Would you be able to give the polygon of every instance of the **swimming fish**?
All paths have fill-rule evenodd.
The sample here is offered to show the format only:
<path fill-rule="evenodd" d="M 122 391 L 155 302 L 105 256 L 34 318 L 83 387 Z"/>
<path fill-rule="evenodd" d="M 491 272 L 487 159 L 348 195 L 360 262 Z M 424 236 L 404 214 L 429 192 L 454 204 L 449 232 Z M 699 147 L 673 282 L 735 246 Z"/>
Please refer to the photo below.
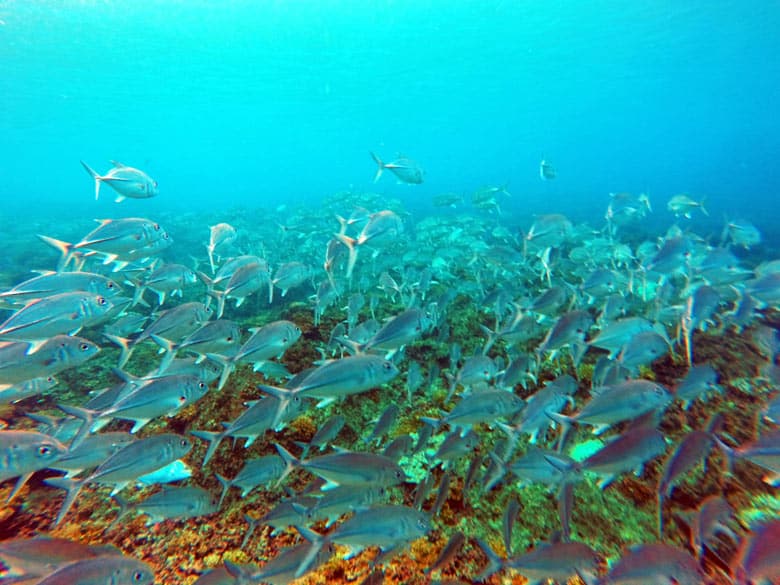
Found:
<path fill-rule="evenodd" d="M 157 195 L 158 183 L 141 170 L 128 166 L 116 161 L 111 161 L 113 168 L 105 175 L 100 175 L 81 160 L 82 165 L 95 181 L 95 200 L 98 200 L 101 183 L 106 183 L 118 193 L 115 202 L 122 202 L 125 198 L 142 199 L 150 198 Z"/>
<path fill-rule="evenodd" d="M 424 171 L 416 162 L 402 155 L 392 162 L 386 163 L 381 160 L 375 153 L 371 152 L 370 154 L 378 166 L 378 169 L 373 182 L 378 181 L 384 170 L 389 170 L 398 178 L 400 182 L 411 184 L 421 184 L 424 179 Z"/>

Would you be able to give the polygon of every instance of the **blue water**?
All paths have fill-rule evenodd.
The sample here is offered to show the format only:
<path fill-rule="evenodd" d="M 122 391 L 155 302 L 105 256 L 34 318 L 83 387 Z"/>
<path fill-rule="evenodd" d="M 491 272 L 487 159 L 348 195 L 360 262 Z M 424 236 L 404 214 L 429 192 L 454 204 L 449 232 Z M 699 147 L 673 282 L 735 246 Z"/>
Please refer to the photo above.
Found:
<path fill-rule="evenodd" d="M 715 223 L 736 215 L 751 219 L 768 234 L 778 212 L 780 128 L 776 105 L 780 99 L 780 5 L 775 2 L 584 1 L 274 1 L 219 2 L 31 1 L 0 3 L 0 192 L 5 210 L 22 214 L 73 213 L 99 217 L 140 214 L 152 217 L 157 209 L 214 209 L 244 205 L 275 206 L 282 202 L 310 202 L 343 190 L 378 190 L 400 198 L 413 208 L 446 191 L 470 193 L 481 185 L 508 183 L 514 198 L 505 206 L 518 212 L 555 211 L 601 219 L 611 191 L 648 192 L 663 226 L 672 223 L 664 202 L 679 191 L 706 198 Z M 104 173 L 111 158 L 144 169 L 161 184 L 158 199 L 115 204 L 109 194 L 95 204 L 92 182 L 80 166 L 80 158 Z M 374 186 L 370 149 L 387 158 L 404 152 L 426 169 L 426 182 L 419 186 L 398 185 L 388 176 Z M 559 171 L 555 182 L 540 181 L 537 166 L 545 156 Z"/>

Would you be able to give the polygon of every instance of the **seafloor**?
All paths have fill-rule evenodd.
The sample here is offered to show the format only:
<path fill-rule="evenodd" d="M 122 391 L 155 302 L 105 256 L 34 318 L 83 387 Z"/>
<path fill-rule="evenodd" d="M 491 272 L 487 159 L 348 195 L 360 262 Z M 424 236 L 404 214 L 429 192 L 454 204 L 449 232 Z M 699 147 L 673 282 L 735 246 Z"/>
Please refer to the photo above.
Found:
<path fill-rule="evenodd" d="M 50 529 L 62 501 L 62 492 L 43 483 L 56 472 L 38 472 L 11 505 L 0 506 L 0 539 L 47 534 L 95 544 L 111 544 L 154 567 L 158 583 L 192 583 L 207 569 L 220 566 L 224 560 L 261 565 L 283 548 L 301 540 L 292 528 L 272 538 L 270 527 L 258 527 L 245 547 L 241 545 L 248 526 L 243 516 L 262 517 L 286 494 L 282 488 L 255 489 L 244 498 L 232 489 L 218 514 L 183 521 L 169 520 L 147 528 L 145 515 L 128 515 L 119 525 L 111 526 L 118 509 L 104 488 L 86 487 L 61 527 Z M 511 497 L 519 501 L 519 513 L 512 539 L 515 555 L 561 530 L 554 493 L 541 486 L 517 487 L 510 477 L 486 494 L 478 483 L 462 491 L 468 459 L 457 463 L 447 499 L 433 522 L 434 530 L 385 565 L 385 583 L 418 584 L 433 580 L 469 582 L 487 562 L 474 539 L 483 538 L 501 557 L 505 552 L 501 532 L 502 516 Z M 390 402 L 403 406 L 389 438 L 418 430 L 420 415 L 437 416 L 446 409 L 447 382 L 441 374 L 427 392 L 418 391 L 408 403 L 404 375 L 390 384 L 322 409 L 310 409 L 279 433 L 268 432 L 247 450 L 226 440 L 204 470 L 199 467 L 206 445 L 198 440 L 186 459 L 194 469 L 193 482 L 218 494 L 221 489 L 214 473 L 233 478 L 247 458 L 275 453 L 274 442 L 289 446 L 310 440 L 320 424 L 337 411 L 348 421 L 335 443 L 348 448 L 370 432 L 374 421 Z M 719 374 L 724 393 L 695 402 L 686 412 L 677 402 L 668 408 L 660 425 L 672 445 L 691 429 L 702 429 L 715 412 L 726 416 L 723 431 L 738 444 L 757 438 L 762 424 L 760 414 L 773 388 L 759 373 L 767 358 L 754 340 L 754 327 L 739 333 L 695 332 L 696 362 L 712 364 Z M 616 559 L 628 545 L 656 541 L 656 492 L 664 460 L 655 458 L 638 477 L 626 473 L 603 491 L 591 480 L 576 484 L 571 524 L 571 539 L 587 542 L 608 561 Z M 776 490 L 762 481 L 765 471 L 751 463 L 739 462 L 731 475 L 719 450 L 713 449 L 705 466 L 699 466 L 674 488 L 667 504 L 666 542 L 686 548 L 690 535 L 683 516 L 709 495 L 722 494 L 736 511 L 744 527 L 756 519 L 777 516 L 780 506 Z M 258 296 L 227 316 L 240 322 L 243 329 L 286 318 L 297 323 L 304 335 L 281 359 L 291 373 L 299 372 L 321 357 L 316 348 L 324 344 L 344 313 L 340 307 L 330 307 L 315 327 L 307 291 L 289 293 L 282 304 L 266 305 Z M 265 380 L 248 366 L 239 366 L 222 392 L 210 391 L 204 398 L 172 417 L 151 422 L 139 434 L 144 437 L 166 430 L 183 434 L 194 429 L 217 429 L 222 421 L 232 421 L 243 409 L 243 402 L 260 397 L 257 385 Z M 0 417 L 17 428 L 34 427 L 24 416 L 28 411 L 57 415 L 56 403 L 83 403 L 88 391 L 115 383 L 110 370 L 117 362 L 118 350 L 106 345 L 99 356 L 83 366 L 59 374 L 60 384 L 54 393 L 2 407 Z M 458 295 L 450 312 L 450 331 L 467 356 L 485 341 L 479 325 L 494 326 L 494 317 L 465 295 Z M 325 566 L 301 579 L 301 583 L 354 583 L 368 576 L 375 552 L 370 550 L 349 561 L 336 555 Z M 406 355 L 423 363 L 437 362 L 443 372 L 449 365 L 449 343 L 429 335 L 407 347 Z M 578 404 L 589 386 L 594 358 L 589 354 L 575 373 L 567 359 L 545 365 L 540 373 L 539 384 L 567 371 L 579 381 Z M 643 370 L 643 376 L 672 387 L 688 369 L 679 351 Z M 467 543 L 447 567 L 430 575 L 425 573 L 455 531 L 467 534 Z M 720 560 L 732 558 L 736 545 L 726 540 L 703 561 L 714 581 L 727 583 Z M 134 354 L 126 370 L 140 376 L 157 364 L 156 352 L 144 346 Z M 502 433 L 482 425 L 478 430 L 483 439 L 477 450 L 484 457 Z M 508 571 L 491 576 L 486 583 L 525 583 L 524 576 Z M 394 501 L 412 505 L 414 483 L 394 488 Z M 311 477 L 297 470 L 284 485 L 296 491 L 305 487 Z M 405 467 L 414 482 L 421 480 L 424 468 L 419 462 Z M 404 307 L 386 302 L 377 312 L 384 317 L 396 314 Z M 9 286 L 25 272 L 7 270 L 0 283 Z M 132 423 L 114 420 L 107 430 L 128 430 Z M 11 480 L 0 486 L 0 500 L 4 501 L 13 487 Z M 424 508 L 431 509 L 437 492 L 435 486 Z M 579 430 L 573 442 L 586 442 L 585 431 Z M 158 488 L 146 488 L 132 498 L 154 492 Z M 531 385 L 519 393 L 528 396 L 537 388 Z M 777 320 L 777 314 L 764 314 L 763 321 Z M 35 261 L 25 256 L 25 266 Z M 187 293 L 200 301 L 201 294 Z"/>

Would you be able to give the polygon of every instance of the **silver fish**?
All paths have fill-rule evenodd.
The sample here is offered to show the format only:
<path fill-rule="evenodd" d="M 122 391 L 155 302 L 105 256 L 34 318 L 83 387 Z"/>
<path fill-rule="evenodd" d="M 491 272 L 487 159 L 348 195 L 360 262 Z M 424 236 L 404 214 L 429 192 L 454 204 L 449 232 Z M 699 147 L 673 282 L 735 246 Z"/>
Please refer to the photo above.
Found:
<path fill-rule="evenodd" d="M 50 337 L 61 334 L 75 335 L 83 328 L 95 323 L 101 319 L 113 306 L 110 300 L 97 294 L 78 291 L 79 292 L 62 293 L 30 302 L 10 316 L 4 323 L 0 324 L 0 340 L 28 341 L 32 343 L 30 353 L 34 352 Z"/>
<path fill-rule="evenodd" d="M 95 181 L 95 200 L 98 200 L 101 183 L 105 183 L 118 193 L 115 202 L 122 202 L 125 198 L 142 199 L 150 198 L 157 195 L 158 183 L 141 170 L 128 166 L 116 161 L 111 161 L 113 168 L 106 174 L 101 176 L 83 161 L 80 163 Z"/>
<path fill-rule="evenodd" d="M 275 443 L 277 450 L 285 461 L 286 467 L 279 481 L 283 480 L 294 468 L 300 467 L 326 480 L 326 484 L 321 489 L 325 490 L 332 489 L 340 485 L 385 487 L 399 484 L 406 480 L 406 474 L 395 462 L 381 455 L 346 451 L 317 457 L 311 459 L 299 460 L 280 445 Z"/>
<path fill-rule="evenodd" d="M 192 446 L 189 440 L 177 434 L 163 433 L 132 442 L 112 455 L 86 477 L 79 480 L 60 478 L 50 478 L 45 481 L 48 484 L 68 491 L 54 526 L 59 525 L 65 517 L 83 486 L 90 483 L 113 485 L 112 495 L 118 493 L 127 485 L 140 477 L 158 470 L 186 455 Z"/>
<path fill-rule="evenodd" d="M 404 156 L 400 156 L 394 161 L 387 163 L 383 162 L 376 153 L 370 152 L 371 155 L 378 167 L 376 174 L 374 178 L 374 182 L 378 181 L 384 170 L 389 170 L 398 178 L 400 182 L 411 184 L 421 184 L 424 180 L 424 171 L 417 163 Z"/>
<path fill-rule="evenodd" d="M 20 283 L 8 290 L 0 293 L 0 302 L 12 305 L 23 305 L 33 300 L 68 292 L 85 291 L 108 298 L 121 294 L 122 290 L 121 286 L 113 280 L 103 275 L 87 272 L 46 272 L 40 275 Z"/>
<path fill-rule="evenodd" d="M 183 487 L 167 487 L 139 502 L 129 502 L 117 494 L 114 498 L 120 506 L 120 513 L 114 521 L 114 525 L 129 513 L 138 513 L 147 515 L 146 526 L 151 526 L 168 519 L 185 519 L 213 514 L 219 510 L 219 500 L 205 489 L 197 486 L 185 486 Z"/>
<path fill-rule="evenodd" d="M 19 492 L 35 471 L 47 468 L 58 458 L 67 452 L 67 447 L 54 438 L 35 431 L 11 430 L 0 430 L 0 483 L 18 476 L 18 480 L 5 503 L 9 503 Z"/>
<path fill-rule="evenodd" d="M 215 474 L 223 489 L 219 502 L 220 508 L 230 488 L 236 486 L 242 489 L 241 497 L 243 498 L 249 493 L 257 487 L 261 485 L 267 485 L 279 480 L 285 470 L 285 462 L 279 455 L 269 455 L 261 457 L 247 460 L 243 467 L 233 479 L 228 479 L 219 474 Z"/>
<path fill-rule="evenodd" d="M 33 378 L 45 377 L 73 367 L 77 367 L 93 357 L 99 352 L 100 348 L 90 341 L 83 338 L 73 336 L 57 335 L 44 341 L 33 354 L 29 352 L 30 344 L 26 342 L 0 342 L 0 385 L 21 383 Z"/>
<path fill-rule="evenodd" d="M 217 248 L 226 247 L 234 242 L 237 237 L 237 232 L 234 227 L 227 223 L 220 223 L 210 226 L 210 235 L 209 242 L 207 246 L 207 250 L 212 273 L 213 274 L 215 270 L 214 255 Z"/>
<path fill-rule="evenodd" d="M 58 270 L 64 269 L 77 254 L 82 256 L 85 251 L 97 254 L 104 258 L 104 264 L 117 263 L 120 268 L 133 260 L 152 256 L 158 254 L 172 244 L 172 240 L 165 229 L 153 221 L 144 218 L 98 219 L 100 225 L 74 244 L 62 241 L 46 236 L 38 236 L 45 242 L 59 250 L 63 256 L 58 265 Z"/>
<path fill-rule="evenodd" d="M 37 585 L 103 585 L 107 583 L 142 585 L 154 585 L 154 573 L 150 566 L 143 562 L 133 558 L 116 555 L 105 555 L 91 559 L 79 560 L 62 567 L 37 582 Z"/>

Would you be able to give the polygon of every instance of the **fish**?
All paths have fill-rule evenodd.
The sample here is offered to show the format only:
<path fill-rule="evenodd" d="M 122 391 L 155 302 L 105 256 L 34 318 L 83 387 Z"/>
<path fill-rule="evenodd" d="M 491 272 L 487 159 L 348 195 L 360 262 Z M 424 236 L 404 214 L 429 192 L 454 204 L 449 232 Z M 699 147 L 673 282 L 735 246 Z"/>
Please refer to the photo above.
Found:
<path fill-rule="evenodd" d="M 307 524 L 312 524 L 323 520 L 327 521 L 324 527 L 328 528 L 332 525 L 342 516 L 347 513 L 369 509 L 374 505 L 385 502 L 390 495 L 385 486 L 359 486 L 343 485 L 323 492 L 319 497 L 315 498 L 315 502 L 303 511 L 304 517 Z"/>
<path fill-rule="evenodd" d="M 599 475 L 598 487 L 603 490 L 619 475 L 632 470 L 637 477 L 641 476 L 645 464 L 650 460 L 662 455 L 665 451 L 667 446 L 664 434 L 660 430 L 647 426 L 639 425 L 631 428 L 611 441 L 594 454 L 583 460 L 580 466 L 582 470 Z"/>
<path fill-rule="evenodd" d="M 425 513 L 405 506 L 393 505 L 382 505 L 357 513 L 326 536 L 322 536 L 302 527 L 296 527 L 303 537 L 311 542 L 316 552 L 331 542 L 351 548 L 347 558 L 353 557 L 369 546 L 378 546 L 382 552 L 396 549 L 426 535 L 431 529 L 430 517 Z M 309 568 L 310 562 L 306 559 L 296 572 L 296 577 L 302 575 Z"/>
<path fill-rule="evenodd" d="M 662 543 L 654 543 L 631 546 L 625 554 L 611 567 L 609 572 L 599 583 L 606 585 L 635 585 L 649 583 L 675 583 L 681 585 L 704 585 L 704 575 L 697 562 L 689 553 L 676 547 Z"/>
<path fill-rule="evenodd" d="M 198 279 L 196 272 L 188 267 L 181 264 L 171 263 L 167 263 L 148 274 L 136 288 L 134 299 L 134 304 L 143 297 L 144 291 L 148 289 L 157 294 L 158 298 L 158 306 L 163 305 L 167 297 L 182 297 L 185 287 L 189 284 L 194 284 Z"/>
<path fill-rule="evenodd" d="M 163 371 L 167 369 L 179 351 L 184 351 L 197 355 L 201 361 L 209 355 L 231 355 L 238 351 L 241 343 L 241 334 L 239 326 L 234 320 L 219 319 L 207 322 L 180 342 L 175 343 L 165 338 L 160 337 L 154 334 L 151 337 L 166 353 L 159 367 Z"/>
<path fill-rule="evenodd" d="M 466 541 L 465 535 L 461 531 L 456 531 L 450 538 L 445 546 L 442 550 L 437 558 L 432 565 L 425 570 L 425 574 L 430 574 L 436 571 L 442 570 L 448 566 L 456 558 Z"/>
<path fill-rule="evenodd" d="M 37 578 L 73 562 L 105 555 L 115 555 L 120 554 L 120 550 L 110 545 L 102 546 L 89 545 L 76 541 L 44 535 L 28 538 L 19 537 L 3 540 L 0 544 L 0 559 L 8 570 L 3 576 L 13 583 L 12 576 L 33 576 Z"/>
<path fill-rule="evenodd" d="M 13 489 L 6 500 L 6 504 L 10 503 L 20 491 L 35 472 L 46 468 L 67 452 L 68 448 L 55 438 L 35 431 L 5 429 L 0 431 L 0 483 L 16 477 L 17 481 Z"/>
<path fill-rule="evenodd" d="M 356 355 L 326 362 L 309 373 L 296 385 L 286 389 L 261 384 L 260 389 L 280 399 L 282 409 L 292 397 L 319 399 L 318 407 L 323 407 L 338 399 L 355 394 L 361 393 L 389 382 L 399 374 L 398 368 L 391 362 L 379 356 L 369 355 Z"/>
<path fill-rule="evenodd" d="M 731 563 L 736 583 L 741 585 L 776 582 L 780 574 L 780 520 L 775 518 L 761 523 L 751 528 L 750 534 L 743 539 L 735 556 Z"/>
<path fill-rule="evenodd" d="M 91 293 L 110 299 L 122 293 L 122 287 L 114 280 L 103 275 L 89 272 L 61 272 L 43 271 L 42 274 L 24 281 L 7 290 L 0 293 L 0 303 L 7 303 L 9 307 L 22 306 L 31 301 L 65 293 L 81 291 Z"/>
<path fill-rule="evenodd" d="M 646 366 L 665 355 L 670 351 L 670 342 L 665 337 L 654 330 L 640 332 L 637 334 L 621 348 L 617 356 L 616 360 L 620 366 L 631 372 L 637 372 L 640 366 Z"/>
<path fill-rule="evenodd" d="M 162 433 L 132 442 L 113 454 L 87 476 L 77 480 L 65 478 L 49 478 L 44 481 L 49 485 L 67 490 L 67 494 L 54 524 L 57 527 L 64 519 L 84 485 L 92 482 L 114 486 L 111 495 L 117 494 L 129 484 L 142 476 L 158 470 L 186 455 L 193 445 L 187 438 L 171 433 Z"/>
<path fill-rule="evenodd" d="M 281 428 L 287 421 L 296 418 L 303 408 L 303 402 L 299 396 L 293 396 L 283 404 L 277 397 L 269 396 L 249 403 L 248 408 L 233 421 L 222 424 L 224 428 L 219 432 L 197 430 L 189 431 L 192 435 L 207 442 L 208 446 L 202 465 L 205 466 L 213 456 L 223 439 L 228 437 L 237 438 L 246 438 L 244 448 L 249 448 L 257 438 L 261 436 L 268 430 L 274 428 Z"/>
<path fill-rule="evenodd" d="M 689 406 L 698 398 L 702 396 L 709 391 L 715 391 L 722 393 L 723 389 L 718 383 L 719 376 L 716 370 L 709 364 L 699 364 L 690 368 L 687 374 L 674 389 L 674 398 L 682 401 L 684 410 L 688 410 Z"/>
<path fill-rule="evenodd" d="M 387 163 L 383 162 L 376 153 L 370 152 L 371 156 L 376 163 L 378 167 L 376 174 L 374 178 L 374 182 L 378 181 L 384 170 L 390 170 L 399 180 L 399 182 L 410 184 L 421 184 L 424 180 L 424 171 L 416 162 L 400 154 L 394 161 Z"/>
<path fill-rule="evenodd" d="M 286 466 L 277 484 L 281 482 L 293 469 L 300 467 L 326 480 L 321 489 L 325 491 L 341 485 L 360 486 L 389 487 L 406 481 L 406 474 L 398 464 L 384 456 L 375 454 L 345 451 L 332 454 L 319 456 L 312 459 L 299 460 L 283 447 L 277 443 L 275 447 L 285 462 Z"/>
<path fill-rule="evenodd" d="M 726 457 L 729 470 L 733 469 L 736 460 L 747 460 L 769 471 L 763 478 L 764 482 L 774 487 L 780 486 L 780 429 L 775 429 L 766 432 L 758 439 L 735 448 L 730 447 L 717 438 L 716 441 Z"/>
<path fill-rule="evenodd" d="M 75 335 L 83 328 L 98 322 L 113 306 L 112 302 L 105 297 L 92 293 L 78 291 L 55 295 L 32 301 L 14 313 L 0 325 L 0 341 L 30 341 L 29 353 L 33 353 L 51 337 L 62 334 Z"/>
<path fill-rule="evenodd" d="M 346 278 L 350 279 L 355 267 L 360 247 L 372 243 L 374 245 L 396 240 L 404 231 L 404 226 L 400 217 L 394 212 L 390 210 L 383 210 L 370 215 L 367 222 L 356 237 L 347 236 L 345 232 L 347 224 L 343 218 L 339 218 L 342 225 L 340 233 L 333 235 L 347 248 L 348 256 Z"/>
<path fill-rule="evenodd" d="M 706 216 L 709 216 L 709 214 L 704 206 L 704 199 L 697 201 L 686 194 L 679 194 L 672 197 L 667 203 L 667 209 L 675 215 L 675 217 L 683 217 L 687 219 L 691 219 L 693 210 L 698 209 Z"/>
<path fill-rule="evenodd" d="M 399 407 L 394 404 L 390 404 L 385 409 L 377 420 L 371 434 L 364 439 L 364 443 L 380 445 L 385 434 L 388 433 L 398 417 L 399 411 Z"/>
<path fill-rule="evenodd" d="M 180 341 L 201 328 L 211 317 L 213 311 L 200 302 L 189 302 L 178 305 L 159 314 L 157 318 L 135 338 L 131 340 L 109 335 L 108 339 L 117 344 L 121 350 L 118 367 L 122 368 L 127 362 L 138 345 L 147 340 L 154 341 L 159 345 L 160 340 Z M 155 341 L 155 336 L 159 339 Z"/>
<path fill-rule="evenodd" d="M 320 452 L 324 450 L 328 443 L 335 439 L 346 423 L 346 418 L 340 414 L 336 414 L 327 419 L 318 429 L 312 438 L 308 443 L 297 442 L 297 444 L 304 450 L 301 454 L 301 459 L 305 458 L 312 447 L 317 448 Z"/>
<path fill-rule="evenodd" d="M 210 232 L 209 241 L 206 247 L 212 274 L 215 272 L 215 267 L 214 256 L 217 248 L 226 247 L 236 241 L 238 235 L 236 229 L 230 224 L 222 222 L 209 227 Z"/>
<path fill-rule="evenodd" d="M 594 427 L 594 434 L 599 435 L 617 423 L 638 418 L 645 414 L 663 409 L 671 400 L 672 396 L 667 388 L 657 383 L 642 379 L 633 379 L 613 385 L 592 390 L 593 398 L 577 413 L 571 416 L 548 412 L 549 417 L 565 426 L 560 438 L 559 447 L 564 444 L 570 425 L 574 422 L 590 425 Z"/>
<path fill-rule="evenodd" d="M 721 246 L 730 241 L 734 245 L 746 249 L 759 245 L 763 239 L 760 230 L 751 222 L 745 219 L 735 219 L 727 222 L 721 236 Z"/>
<path fill-rule="evenodd" d="M 144 199 L 155 197 L 158 193 L 158 183 L 144 172 L 116 161 L 111 161 L 113 168 L 106 174 L 101 176 L 83 161 L 81 161 L 82 166 L 95 181 L 95 200 L 99 199 L 100 186 L 104 183 L 111 187 L 118 194 L 114 202 L 121 203 L 125 198 Z"/>
<path fill-rule="evenodd" d="M 121 397 L 108 408 L 97 413 L 98 419 L 92 430 L 100 428 L 112 418 L 131 420 L 135 423 L 130 432 L 134 434 L 146 425 L 152 419 L 162 416 L 171 416 L 183 408 L 197 401 L 204 396 L 208 390 L 208 386 L 199 376 L 185 375 L 170 375 L 157 378 L 153 378 L 143 382 L 134 390 Z"/>
<path fill-rule="evenodd" d="M 539 169 L 539 174 L 541 179 L 546 181 L 555 179 L 557 175 L 556 169 L 552 165 L 549 161 L 544 159 L 540 162 Z"/>
<path fill-rule="evenodd" d="M 15 403 L 28 398 L 47 392 L 57 385 L 59 381 L 52 375 L 48 376 L 33 378 L 17 384 L 0 384 L 0 405 Z"/>
<path fill-rule="evenodd" d="M 71 446 L 68 451 L 51 464 L 48 468 L 67 472 L 65 478 L 73 477 L 84 471 L 98 466 L 105 460 L 128 444 L 137 439 L 133 434 L 118 431 L 87 435 L 77 446 Z"/>
<path fill-rule="evenodd" d="M 448 413 L 443 413 L 442 418 L 438 419 L 427 417 L 420 417 L 420 420 L 435 427 L 443 424 L 447 424 L 456 429 L 461 429 L 461 436 L 465 436 L 472 426 L 481 423 L 492 423 L 501 418 L 510 418 L 525 406 L 525 402 L 518 396 L 513 393 L 502 390 L 485 390 L 472 393 L 460 399 L 453 409 Z"/>
<path fill-rule="evenodd" d="M 273 288 L 267 263 L 259 259 L 256 261 L 243 263 L 234 271 L 228 280 L 224 290 L 220 291 L 214 288 L 215 281 L 211 281 L 206 275 L 200 273 L 200 278 L 206 283 L 208 295 L 217 299 L 218 304 L 217 317 L 221 318 L 224 312 L 226 300 L 231 298 L 236 300 L 235 308 L 240 307 L 248 297 L 257 292 L 266 284 L 269 289 L 269 304 L 273 299 Z"/>
<path fill-rule="evenodd" d="M 131 583 L 135 585 L 153 585 L 155 576 L 153 571 L 149 565 L 136 559 L 120 555 L 105 555 L 89 559 L 79 560 L 61 567 L 38 581 L 36 585 L 101 585 L 107 583 Z"/>
<path fill-rule="evenodd" d="M 39 234 L 40 239 L 60 251 L 61 257 L 57 267 L 58 272 L 64 270 L 74 258 L 80 264 L 85 254 L 93 254 L 102 256 L 104 265 L 115 263 L 115 270 L 123 268 L 132 261 L 151 257 L 160 253 L 174 243 L 166 230 L 158 223 L 145 218 L 97 219 L 99 225 L 74 244 Z"/>
<path fill-rule="evenodd" d="M 273 286 L 281 290 L 281 296 L 284 297 L 290 289 L 294 288 L 302 284 L 311 277 L 312 273 L 311 267 L 304 263 L 295 261 L 282 264 L 277 269 L 271 282 Z M 272 303 L 272 293 L 270 301 Z"/>
<path fill-rule="evenodd" d="M 525 577 L 528 585 L 541 585 L 550 579 L 563 583 L 575 576 L 581 576 L 586 583 L 595 582 L 600 558 L 587 544 L 576 542 L 558 542 L 540 543 L 531 551 L 521 555 L 504 560 L 500 559 L 495 553 L 490 546 L 480 539 L 476 539 L 478 544 L 488 559 L 488 564 L 482 572 L 473 579 L 478 582 L 483 581 L 496 572 L 505 568 L 510 568 L 518 572 Z"/>
<path fill-rule="evenodd" d="M 186 486 L 182 487 L 167 487 L 139 502 L 128 502 L 118 494 L 113 497 L 121 507 L 114 525 L 130 513 L 139 513 L 147 516 L 146 526 L 151 526 L 169 519 L 186 519 L 194 517 L 211 515 L 219 510 L 219 500 L 203 488 L 196 486 Z"/>
<path fill-rule="evenodd" d="M 247 460 L 242 468 L 234 478 L 230 480 L 217 473 L 216 476 L 223 489 L 216 508 L 220 508 L 230 488 L 236 486 L 242 489 L 241 497 L 243 498 L 254 489 L 261 485 L 270 485 L 280 478 L 285 469 L 285 462 L 279 455 L 269 455 Z"/>
<path fill-rule="evenodd" d="M 578 387 L 576 381 L 568 375 L 564 375 L 551 382 L 546 383 L 545 386 L 529 397 L 525 402 L 525 407 L 512 418 L 510 426 L 498 423 L 499 428 L 505 431 L 512 440 L 516 440 L 519 433 L 529 434 L 529 444 L 535 444 L 540 436 L 544 437 L 548 429 L 553 422 L 547 413 L 552 412 L 560 413 L 567 404 L 571 406 L 574 402 L 571 395 L 576 392 Z"/>

